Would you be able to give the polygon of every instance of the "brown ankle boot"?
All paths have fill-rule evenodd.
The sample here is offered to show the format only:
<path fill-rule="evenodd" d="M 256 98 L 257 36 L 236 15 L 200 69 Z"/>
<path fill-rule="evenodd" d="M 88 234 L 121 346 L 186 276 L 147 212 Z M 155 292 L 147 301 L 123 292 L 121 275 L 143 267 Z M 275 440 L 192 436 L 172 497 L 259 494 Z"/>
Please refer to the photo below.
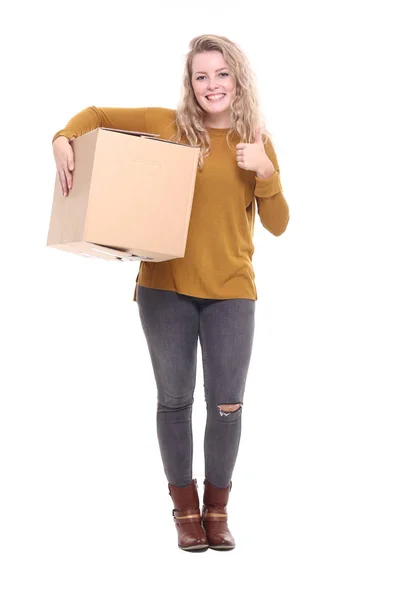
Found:
<path fill-rule="evenodd" d="M 227 512 L 226 507 L 230 491 L 232 486 L 232 482 L 225 488 L 220 488 L 213 486 L 206 478 L 204 481 L 204 492 L 202 516 L 202 524 L 206 532 L 209 546 L 213 550 L 231 550 L 235 548 L 235 541 L 227 525 Z"/>
<path fill-rule="evenodd" d="M 208 544 L 206 535 L 201 523 L 201 518 L 199 504 L 199 499 L 197 489 L 197 480 L 193 479 L 191 483 L 185 487 L 181 487 L 168 484 L 169 491 L 175 507 L 172 511 L 176 528 L 178 533 L 178 545 L 182 550 L 193 551 L 204 551 L 208 549 Z"/>

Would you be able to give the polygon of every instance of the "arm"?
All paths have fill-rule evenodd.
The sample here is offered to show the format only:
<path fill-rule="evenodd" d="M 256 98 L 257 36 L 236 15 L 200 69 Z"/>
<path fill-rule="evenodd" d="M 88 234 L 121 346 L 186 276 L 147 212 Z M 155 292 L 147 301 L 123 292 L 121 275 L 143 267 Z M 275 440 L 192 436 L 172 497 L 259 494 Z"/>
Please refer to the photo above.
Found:
<path fill-rule="evenodd" d="M 265 172 L 258 172 L 255 177 L 255 188 L 254 193 L 256 200 L 258 213 L 262 224 L 266 229 L 276 236 L 280 235 L 286 230 L 290 217 L 288 205 L 282 191 L 279 166 L 274 148 L 269 138 L 264 148 L 275 169 L 272 173 L 268 168 Z"/>
<path fill-rule="evenodd" d="M 52 142 L 59 136 L 66 136 L 69 140 L 73 137 L 77 137 L 89 132 L 97 128 L 102 127 L 132 131 L 139 131 L 149 133 L 147 130 L 147 123 L 146 119 L 147 107 L 141 108 L 99 108 L 95 106 L 91 106 L 79 112 L 70 119 L 65 127 L 57 132 L 53 137 Z"/>

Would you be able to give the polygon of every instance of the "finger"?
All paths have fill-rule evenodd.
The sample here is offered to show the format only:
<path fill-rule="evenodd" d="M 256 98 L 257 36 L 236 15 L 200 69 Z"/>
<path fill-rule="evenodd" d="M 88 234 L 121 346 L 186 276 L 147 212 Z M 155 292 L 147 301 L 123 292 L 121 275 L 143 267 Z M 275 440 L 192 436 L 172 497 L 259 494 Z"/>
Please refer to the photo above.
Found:
<path fill-rule="evenodd" d="M 67 153 L 67 164 L 69 169 L 72 170 L 74 169 L 75 158 L 75 154 L 73 149 L 71 145 L 69 146 Z"/>
<path fill-rule="evenodd" d="M 65 197 L 68 193 L 67 188 L 67 184 L 64 171 L 61 169 L 60 168 L 59 174 L 59 178 L 62 191 L 62 192 Z"/>
<path fill-rule="evenodd" d="M 65 189 L 68 195 L 68 191 L 70 188 L 70 173 L 68 169 L 69 168 L 64 167 L 64 175 Z"/>
<path fill-rule="evenodd" d="M 73 182 L 73 178 L 72 173 L 68 173 L 67 177 L 67 181 L 68 189 L 70 190 L 72 187 Z"/>
<path fill-rule="evenodd" d="M 69 188 L 71 190 L 73 177 L 72 178 L 73 173 L 72 172 L 74 169 L 75 158 L 73 148 L 72 150 L 72 146 L 68 155 L 68 164 L 67 179 Z M 71 138 L 74 139 L 76 138 Z"/>
<path fill-rule="evenodd" d="M 73 179 L 73 172 L 68 169 L 67 169 L 65 173 L 66 177 L 67 184 L 69 189 L 73 188 L 72 187 Z"/>
<path fill-rule="evenodd" d="M 57 169 L 58 178 L 62 194 L 65 195 L 64 192 L 63 176 L 63 172 L 61 170 Z"/>

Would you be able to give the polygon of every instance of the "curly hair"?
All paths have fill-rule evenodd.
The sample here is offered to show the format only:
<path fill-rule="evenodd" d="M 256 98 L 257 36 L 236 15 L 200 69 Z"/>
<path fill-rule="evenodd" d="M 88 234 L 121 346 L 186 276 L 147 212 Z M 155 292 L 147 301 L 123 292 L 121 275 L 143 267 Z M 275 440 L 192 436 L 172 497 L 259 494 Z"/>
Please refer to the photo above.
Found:
<path fill-rule="evenodd" d="M 169 140 L 179 142 L 185 136 L 189 145 L 200 146 L 199 169 L 204 167 L 204 158 L 210 154 L 211 150 L 210 137 L 204 125 L 205 112 L 196 99 L 191 81 L 193 72 L 192 67 L 193 59 L 196 54 L 209 51 L 218 51 L 222 53 L 233 75 L 236 86 L 236 95 L 231 104 L 231 126 L 227 134 L 227 142 L 230 148 L 229 139 L 234 134 L 238 134 L 242 143 L 253 143 L 255 130 L 262 125 L 262 138 L 264 145 L 271 136 L 266 128 L 264 119 L 261 113 L 254 75 L 247 57 L 239 46 L 224 36 L 210 35 L 200 35 L 191 40 L 189 46 L 190 50 L 186 55 L 181 96 L 176 112 L 176 132 Z"/>

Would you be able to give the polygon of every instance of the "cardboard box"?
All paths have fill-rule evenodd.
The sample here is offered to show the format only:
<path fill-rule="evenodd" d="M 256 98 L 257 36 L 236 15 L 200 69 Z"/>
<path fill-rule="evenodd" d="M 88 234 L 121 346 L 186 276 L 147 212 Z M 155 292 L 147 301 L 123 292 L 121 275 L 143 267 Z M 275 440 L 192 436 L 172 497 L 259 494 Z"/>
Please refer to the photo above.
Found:
<path fill-rule="evenodd" d="M 98 128 L 71 141 L 75 159 L 72 188 L 64 198 L 57 173 L 47 242 L 47 246 L 81 255 L 108 260 L 145 260 L 159 262 L 184 256 L 198 165 L 199 147 L 168 141 L 150 134 L 106 128 Z"/>

